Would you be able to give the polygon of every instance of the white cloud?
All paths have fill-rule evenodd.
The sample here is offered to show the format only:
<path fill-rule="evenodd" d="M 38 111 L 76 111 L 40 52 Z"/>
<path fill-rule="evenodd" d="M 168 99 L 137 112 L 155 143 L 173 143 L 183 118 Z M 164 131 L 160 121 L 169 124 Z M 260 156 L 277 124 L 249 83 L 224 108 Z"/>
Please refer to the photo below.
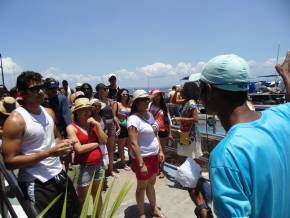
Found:
<path fill-rule="evenodd" d="M 17 74 L 21 72 L 22 70 L 20 66 L 16 63 L 15 63 L 11 57 L 6 57 L 2 59 L 3 69 L 4 73 L 7 74 Z"/>
<path fill-rule="evenodd" d="M 149 77 L 154 77 L 164 75 L 168 75 L 172 74 L 173 66 L 169 64 L 161 63 L 158 62 L 153 64 L 137 68 L 137 71 L 144 74 Z"/>
<path fill-rule="evenodd" d="M 134 70 L 122 69 L 115 71 L 120 87 L 144 87 L 149 85 L 156 86 L 165 86 L 179 83 L 181 78 L 192 74 L 193 73 L 200 73 L 204 67 L 206 63 L 202 61 L 195 64 L 191 63 L 180 62 L 175 65 L 165 63 L 157 62 L 149 65 L 138 67 Z M 62 80 L 66 79 L 73 88 L 76 82 L 84 83 L 85 82 L 90 83 L 94 87 L 98 83 L 108 84 L 108 79 L 109 73 L 105 73 L 87 74 L 79 72 L 67 73 L 56 67 L 49 67 L 49 68 L 41 72 L 44 78 L 51 77 L 55 78 L 61 82 Z M 263 75 L 276 74 L 274 67 L 276 63 L 276 58 L 270 58 L 261 63 L 254 60 L 249 60 L 247 61 L 251 69 L 254 78 Z M 22 67 L 13 61 L 12 57 L 3 58 L 3 68 L 5 75 L 5 81 L 9 87 L 14 86 L 17 75 L 22 71 Z M 282 63 L 285 57 L 281 57 L 278 62 Z"/>

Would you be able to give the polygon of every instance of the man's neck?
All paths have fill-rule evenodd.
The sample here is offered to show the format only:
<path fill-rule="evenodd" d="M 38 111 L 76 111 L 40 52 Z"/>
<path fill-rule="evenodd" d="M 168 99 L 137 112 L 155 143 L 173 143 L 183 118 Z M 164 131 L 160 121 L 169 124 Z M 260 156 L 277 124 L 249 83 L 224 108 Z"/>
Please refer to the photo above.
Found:
<path fill-rule="evenodd" d="M 217 114 L 220 120 L 222 125 L 226 131 L 227 133 L 231 127 L 239 123 L 245 123 L 254 121 L 260 118 L 261 114 L 260 113 L 255 111 L 251 111 L 245 102 L 243 105 L 234 107 L 229 106 L 227 107 L 223 107 Z"/>
<path fill-rule="evenodd" d="M 34 103 L 35 104 L 27 103 L 24 102 L 23 107 L 24 108 L 30 113 L 35 114 L 39 114 L 41 113 L 41 109 L 40 104 Z"/>

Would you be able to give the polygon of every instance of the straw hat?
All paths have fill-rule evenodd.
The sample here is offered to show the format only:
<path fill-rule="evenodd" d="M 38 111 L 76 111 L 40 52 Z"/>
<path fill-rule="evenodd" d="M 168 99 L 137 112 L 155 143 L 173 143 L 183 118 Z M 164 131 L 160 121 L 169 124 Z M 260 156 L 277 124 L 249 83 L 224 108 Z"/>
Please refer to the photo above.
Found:
<path fill-rule="evenodd" d="M 6 115 L 10 115 L 12 111 L 16 109 L 16 108 L 20 106 L 19 105 L 16 100 L 15 98 L 11 97 L 3 97 L 5 98 L 0 101 L 0 111 L 1 113 Z"/>
<path fill-rule="evenodd" d="M 71 111 L 74 112 L 82 108 L 90 108 L 92 107 L 88 98 L 79 98 L 75 100 L 74 103 L 73 107 L 72 107 Z"/>
<path fill-rule="evenodd" d="M 133 94 L 132 101 L 132 105 L 134 102 L 134 101 L 140 98 L 150 98 L 149 94 L 144 90 L 143 90 L 139 89 L 141 90 L 136 90 Z"/>

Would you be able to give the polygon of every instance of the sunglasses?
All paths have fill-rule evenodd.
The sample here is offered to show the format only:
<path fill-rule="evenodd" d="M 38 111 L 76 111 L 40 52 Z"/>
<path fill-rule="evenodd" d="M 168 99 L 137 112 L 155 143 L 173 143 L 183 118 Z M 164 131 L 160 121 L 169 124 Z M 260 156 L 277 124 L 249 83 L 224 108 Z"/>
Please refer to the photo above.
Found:
<path fill-rule="evenodd" d="M 43 89 L 45 88 L 43 84 L 41 85 L 36 85 L 28 88 L 28 90 L 32 92 L 37 93 L 41 90 L 45 90 Z"/>
<path fill-rule="evenodd" d="M 125 93 L 120 95 L 124 96 L 129 96 L 129 94 L 127 93 Z"/>

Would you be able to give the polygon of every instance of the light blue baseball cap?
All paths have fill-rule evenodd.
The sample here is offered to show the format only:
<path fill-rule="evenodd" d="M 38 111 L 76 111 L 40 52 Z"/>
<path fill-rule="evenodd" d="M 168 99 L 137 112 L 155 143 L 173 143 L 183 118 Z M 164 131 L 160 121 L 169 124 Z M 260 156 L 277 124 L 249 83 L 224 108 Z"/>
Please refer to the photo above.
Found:
<path fill-rule="evenodd" d="M 250 78 L 250 72 L 248 63 L 242 58 L 234 54 L 227 54 L 225 55 L 220 55 L 213 58 L 206 64 L 201 74 L 199 74 L 199 79 L 204 82 L 212 85 L 217 88 L 224 90 L 231 91 L 247 91 L 249 86 Z M 198 76 L 197 74 L 193 75 L 188 79 L 191 81 L 197 80 Z"/>

